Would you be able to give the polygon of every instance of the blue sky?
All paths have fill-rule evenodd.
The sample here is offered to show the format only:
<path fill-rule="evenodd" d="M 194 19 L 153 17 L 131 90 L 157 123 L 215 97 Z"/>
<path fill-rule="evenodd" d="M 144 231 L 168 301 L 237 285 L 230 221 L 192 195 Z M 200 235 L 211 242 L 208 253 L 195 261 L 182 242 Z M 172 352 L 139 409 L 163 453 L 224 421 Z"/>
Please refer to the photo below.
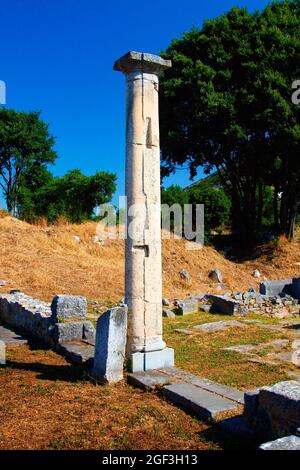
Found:
<path fill-rule="evenodd" d="M 20 110 L 41 110 L 43 119 L 50 124 L 50 130 L 57 137 L 56 146 L 59 157 L 52 170 L 54 174 L 61 175 L 70 169 L 78 167 L 86 174 L 91 174 L 98 170 L 107 170 L 117 173 L 118 183 L 115 203 L 119 194 L 124 194 L 125 132 L 125 78 L 112 69 L 114 61 L 129 50 L 157 53 L 167 47 L 172 39 L 179 37 L 193 26 L 201 26 L 204 19 L 215 17 L 235 6 L 247 7 L 251 11 L 262 8 L 270 2 L 262 0 L 213 0 L 203 1 L 191 0 L 111 1 L 105 2 L 98 0 L 0 0 L 0 45 L 1 49 L 0 80 L 5 80 L 7 87 L 7 106 Z M 183 185 L 190 184 L 188 171 L 180 171 L 163 181 L 166 187 L 173 183 Z"/>

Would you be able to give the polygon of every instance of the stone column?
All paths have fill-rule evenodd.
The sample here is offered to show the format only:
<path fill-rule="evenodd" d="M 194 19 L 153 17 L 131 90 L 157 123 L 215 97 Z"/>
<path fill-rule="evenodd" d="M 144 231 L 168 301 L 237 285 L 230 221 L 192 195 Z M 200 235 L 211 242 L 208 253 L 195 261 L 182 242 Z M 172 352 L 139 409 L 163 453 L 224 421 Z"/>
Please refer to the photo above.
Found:
<path fill-rule="evenodd" d="M 171 66 L 171 62 L 155 55 L 136 52 L 129 52 L 114 63 L 114 70 L 122 72 L 126 75 L 127 97 L 126 150 L 126 171 L 127 223 L 125 285 L 125 301 L 128 307 L 128 325 L 127 356 L 131 362 L 132 372 L 171 366 L 174 364 L 174 353 L 172 349 L 166 347 L 162 337 L 162 285 L 160 219 L 160 159 L 159 136 L 158 91 L 158 77 L 163 70 Z"/>

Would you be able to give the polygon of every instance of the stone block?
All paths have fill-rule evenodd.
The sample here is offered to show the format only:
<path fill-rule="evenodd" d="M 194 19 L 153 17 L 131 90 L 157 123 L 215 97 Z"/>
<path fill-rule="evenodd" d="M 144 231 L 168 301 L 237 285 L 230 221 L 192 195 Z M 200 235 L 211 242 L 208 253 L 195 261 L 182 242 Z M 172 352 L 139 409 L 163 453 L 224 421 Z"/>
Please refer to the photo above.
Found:
<path fill-rule="evenodd" d="M 87 303 L 85 298 L 81 296 L 69 295 L 58 295 L 53 298 L 51 306 L 52 315 L 52 319 L 53 323 L 57 323 L 61 322 L 70 321 L 77 319 L 86 319 Z"/>
<path fill-rule="evenodd" d="M 70 322 L 66 323 L 59 323 L 55 324 L 54 329 L 53 336 L 55 343 L 64 343 L 69 341 L 80 340 L 83 338 L 83 334 L 84 322 Z"/>
<path fill-rule="evenodd" d="M 163 309 L 162 312 L 162 316 L 164 317 L 171 318 L 175 318 L 175 316 L 176 316 L 174 312 L 168 309 Z"/>
<path fill-rule="evenodd" d="M 103 314 L 97 321 L 95 351 L 93 373 L 98 379 L 108 382 L 115 382 L 123 379 L 123 369 L 125 356 L 125 352 L 127 329 L 127 307 L 115 307 Z"/>
<path fill-rule="evenodd" d="M 210 270 L 209 277 L 213 282 L 219 283 L 222 283 L 222 273 L 219 269 L 215 269 L 211 271 Z"/>
<path fill-rule="evenodd" d="M 229 299 L 224 296 L 210 295 L 210 298 L 212 302 L 211 312 L 214 313 L 218 313 L 230 315 L 245 315 L 248 313 L 248 309 L 243 304 L 238 301 L 231 299 Z"/>
<path fill-rule="evenodd" d="M 91 321 L 86 321 L 84 322 L 83 323 L 83 339 L 87 340 L 91 340 L 94 341 L 96 336 L 96 331 Z"/>
<path fill-rule="evenodd" d="M 163 350 L 148 352 L 140 352 L 134 353 L 130 356 L 131 370 L 133 372 L 141 372 L 156 369 L 168 368 L 174 366 L 174 350 L 171 348 L 164 348 Z"/>
<path fill-rule="evenodd" d="M 275 450 L 280 451 L 285 450 L 289 451 L 290 450 L 296 450 L 300 451 L 300 438 L 296 436 L 292 435 L 288 436 L 286 436 L 282 438 L 262 444 L 259 448 L 261 450 Z"/>
<path fill-rule="evenodd" d="M 260 293 L 267 296 L 274 297 L 280 294 L 285 293 L 291 295 L 292 293 L 292 286 L 293 282 L 292 279 L 283 280 L 265 281 L 261 283 L 260 282 L 259 291 Z"/>
<path fill-rule="evenodd" d="M 164 386 L 161 391 L 163 395 L 167 397 L 172 402 L 201 419 L 208 420 L 217 418 L 222 413 L 235 410 L 239 406 L 239 404 L 226 399 L 222 397 L 199 388 L 193 385 L 182 383 L 177 383 L 165 386 Z"/>
<path fill-rule="evenodd" d="M 134 386 L 142 389 L 147 391 L 154 390 L 159 387 L 169 384 L 172 382 L 177 381 L 164 374 L 155 370 L 144 372 L 132 373 L 128 374 L 128 383 Z"/>
<path fill-rule="evenodd" d="M 296 381 L 282 381 L 270 387 L 264 387 L 259 391 L 258 401 L 257 420 L 255 424 L 257 432 L 262 438 L 273 439 L 295 434 L 300 425 L 300 383 Z"/>
<path fill-rule="evenodd" d="M 64 356 L 69 362 L 86 366 L 87 368 L 92 369 L 93 365 L 94 355 L 94 347 L 83 344 L 85 343 L 75 342 L 69 342 L 63 343 L 58 343 L 56 346 L 56 351 L 60 354 Z"/>
<path fill-rule="evenodd" d="M 179 314 L 182 315 L 188 314 L 195 313 L 198 311 L 198 302 L 196 299 L 192 299 L 190 300 L 181 300 L 177 301 L 177 309 Z"/>

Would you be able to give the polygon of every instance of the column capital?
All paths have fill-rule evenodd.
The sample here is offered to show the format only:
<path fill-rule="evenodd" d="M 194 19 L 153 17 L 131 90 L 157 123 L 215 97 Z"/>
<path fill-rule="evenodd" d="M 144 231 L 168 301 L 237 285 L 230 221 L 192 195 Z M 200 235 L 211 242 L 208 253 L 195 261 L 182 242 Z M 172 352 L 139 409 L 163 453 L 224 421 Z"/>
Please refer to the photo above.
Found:
<path fill-rule="evenodd" d="M 114 70 L 119 71 L 125 74 L 130 73 L 134 71 L 142 71 L 148 73 L 154 73 L 158 75 L 168 68 L 172 66 L 171 60 L 166 60 L 159 56 L 147 53 L 136 52 L 134 51 L 130 51 L 123 56 L 114 63 Z"/>

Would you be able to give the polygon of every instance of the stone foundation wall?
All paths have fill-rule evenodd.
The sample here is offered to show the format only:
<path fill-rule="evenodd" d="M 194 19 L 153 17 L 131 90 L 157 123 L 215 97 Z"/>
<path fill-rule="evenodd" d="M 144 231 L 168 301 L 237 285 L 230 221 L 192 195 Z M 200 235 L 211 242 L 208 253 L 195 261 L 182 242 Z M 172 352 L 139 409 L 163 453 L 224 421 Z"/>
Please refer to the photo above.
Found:
<path fill-rule="evenodd" d="M 10 326 L 21 329 L 44 342 L 54 349 L 61 343 L 95 338 L 95 330 L 91 322 L 85 320 L 86 314 L 86 302 L 85 298 L 78 296 L 55 296 L 51 305 L 45 302 L 31 298 L 30 296 L 18 291 L 13 291 L 9 294 L 4 294 L 0 296 L 0 320 Z"/>

